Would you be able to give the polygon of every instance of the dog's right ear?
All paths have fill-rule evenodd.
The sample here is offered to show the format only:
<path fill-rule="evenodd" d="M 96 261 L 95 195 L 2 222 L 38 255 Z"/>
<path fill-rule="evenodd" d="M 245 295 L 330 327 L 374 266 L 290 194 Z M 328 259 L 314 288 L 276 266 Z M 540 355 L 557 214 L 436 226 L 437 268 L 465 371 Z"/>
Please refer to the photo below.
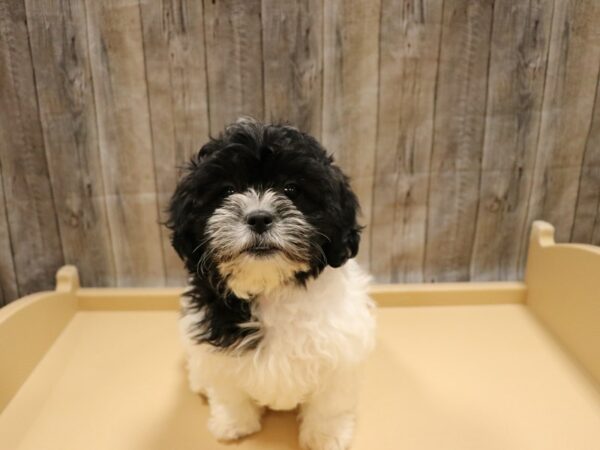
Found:
<path fill-rule="evenodd" d="M 185 169 L 185 174 L 178 183 L 175 191 L 171 198 L 167 211 L 168 215 L 168 219 L 166 225 L 171 231 L 171 241 L 172 245 L 186 266 L 195 264 L 189 262 L 194 259 L 193 254 L 198 251 L 199 238 L 196 234 L 195 225 L 195 221 L 197 217 L 197 210 L 199 206 L 197 202 L 198 186 L 197 187 L 198 174 L 202 169 L 202 165 L 205 159 L 218 149 L 218 143 L 212 138 L 191 160 L 187 165 Z"/>
<path fill-rule="evenodd" d="M 197 239 L 194 232 L 194 195 L 192 179 L 192 174 L 188 173 L 179 183 L 170 201 L 168 209 L 169 218 L 166 224 L 171 231 L 171 243 L 181 259 L 187 264 L 191 258 L 194 250 L 197 245 Z"/>

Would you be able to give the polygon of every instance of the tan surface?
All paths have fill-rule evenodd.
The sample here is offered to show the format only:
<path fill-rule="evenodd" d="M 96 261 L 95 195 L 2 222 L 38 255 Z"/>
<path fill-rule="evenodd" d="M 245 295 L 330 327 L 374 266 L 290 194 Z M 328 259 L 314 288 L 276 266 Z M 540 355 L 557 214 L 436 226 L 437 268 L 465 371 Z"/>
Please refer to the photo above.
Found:
<path fill-rule="evenodd" d="M 579 450 L 600 448 L 600 395 L 521 305 L 488 305 L 480 306 L 379 309 L 379 345 L 368 366 L 361 401 L 359 427 L 353 449 L 507 449 L 542 450 L 574 448 Z M 234 446 L 220 446 L 208 433 L 205 425 L 208 409 L 204 401 L 187 391 L 176 329 L 177 312 L 168 311 L 144 312 L 86 311 L 77 314 L 0 418 L 0 448 L 26 450 L 79 449 L 142 450 L 239 448 L 244 449 L 296 449 L 296 425 L 292 414 L 268 414 L 263 432 Z"/>
<path fill-rule="evenodd" d="M 551 225 L 539 222 L 534 225 L 526 283 L 487 283 L 372 287 L 379 306 L 378 347 L 367 365 L 354 449 L 517 450 L 600 449 L 599 333 L 600 311 L 600 249 L 596 247 L 554 244 Z M 168 450 L 236 448 L 243 449 L 297 449 L 297 427 L 294 414 L 268 413 L 261 433 L 232 445 L 217 444 L 206 430 L 207 404 L 188 391 L 176 329 L 178 289 L 79 289 L 76 268 L 66 267 L 59 271 L 57 291 L 29 296 L 0 311 L 0 409 L 10 400 L 0 415 L 0 450 Z"/>
<path fill-rule="evenodd" d="M 524 283 L 518 282 L 500 282 L 466 283 L 405 284 L 377 285 L 370 286 L 369 294 L 376 301 L 378 306 L 383 307 L 410 306 L 445 306 L 495 304 L 505 304 L 524 303 L 526 296 L 526 287 Z"/>
<path fill-rule="evenodd" d="M 65 266 L 59 270 L 56 276 L 57 286 L 54 292 L 34 294 L 23 298 L 11 304 L 0 310 L 0 412 L 4 408 L 35 367 L 76 312 L 77 308 L 75 292 L 79 286 L 77 271 L 74 266 Z"/>
<path fill-rule="evenodd" d="M 455 283 L 372 285 L 369 290 L 371 296 L 379 306 L 385 307 L 392 306 L 428 306 L 498 304 L 524 303 L 526 296 L 526 287 L 524 283 L 518 282 L 487 282 L 485 283 Z M 154 288 L 150 289 L 128 288 L 84 288 L 77 291 L 77 296 L 80 310 L 177 310 L 179 306 L 179 298 L 186 289 L 180 288 Z"/>
<path fill-rule="evenodd" d="M 600 384 L 600 247 L 572 244 L 554 244 L 554 227 L 545 222 L 534 222 L 529 251 L 526 278 L 528 293 L 526 302 L 529 307 L 570 352 L 574 354 Z"/>

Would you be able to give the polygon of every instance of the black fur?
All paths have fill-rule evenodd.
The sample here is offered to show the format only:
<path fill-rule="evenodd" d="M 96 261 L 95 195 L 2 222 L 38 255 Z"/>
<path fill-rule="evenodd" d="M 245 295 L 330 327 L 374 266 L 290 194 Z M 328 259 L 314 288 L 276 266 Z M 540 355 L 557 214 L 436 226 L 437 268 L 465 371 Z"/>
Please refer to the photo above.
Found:
<path fill-rule="evenodd" d="M 240 192 L 252 187 L 258 190 L 271 189 L 281 191 L 291 183 L 298 187 L 296 196 L 290 198 L 295 206 L 318 232 L 313 238 L 316 250 L 307 262 L 310 267 L 309 271 L 296 274 L 297 283 L 304 283 L 321 272 L 326 265 L 338 267 L 357 254 L 361 227 L 357 224 L 358 200 L 350 188 L 348 179 L 334 163 L 332 158 L 313 137 L 292 127 L 283 125 L 266 125 L 248 119 L 231 125 L 216 139 L 211 139 L 190 162 L 171 199 L 167 225 L 171 231 L 172 243 L 190 273 L 192 287 L 188 293 L 192 301 L 192 308 L 203 312 L 203 320 L 197 325 L 196 340 L 224 349 L 235 345 L 250 334 L 258 332 L 253 328 L 243 328 L 238 325 L 252 320 L 250 304 L 247 300 L 237 299 L 227 288 L 227 281 L 222 278 L 212 257 L 204 258 L 201 269 L 199 263 L 207 248 L 206 228 L 208 219 L 223 202 L 230 188 Z"/>

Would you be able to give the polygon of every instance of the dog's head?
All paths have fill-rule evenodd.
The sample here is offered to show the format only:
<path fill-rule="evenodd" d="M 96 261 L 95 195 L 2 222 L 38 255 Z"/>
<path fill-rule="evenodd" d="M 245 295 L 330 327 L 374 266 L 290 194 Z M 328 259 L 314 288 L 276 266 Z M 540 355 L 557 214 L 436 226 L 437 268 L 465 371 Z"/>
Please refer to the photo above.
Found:
<path fill-rule="evenodd" d="M 338 267 L 357 254 L 360 237 L 360 228 L 357 223 L 358 202 L 348 183 L 348 179 L 314 138 L 290 126 L 262 124 L 252 119 L 242 119 L 231 125 L 216 139 L 211 139 L 190 162 L 171 200 L 168 225 L 172 232 L 172 244 L 185 263 L 189 272 L 205 278 L 218 290 L 226 289 L 243 298 L 249 298 L 289 282 L 303 282 L 311 276 L 317 276 L 326 265 Z"/>

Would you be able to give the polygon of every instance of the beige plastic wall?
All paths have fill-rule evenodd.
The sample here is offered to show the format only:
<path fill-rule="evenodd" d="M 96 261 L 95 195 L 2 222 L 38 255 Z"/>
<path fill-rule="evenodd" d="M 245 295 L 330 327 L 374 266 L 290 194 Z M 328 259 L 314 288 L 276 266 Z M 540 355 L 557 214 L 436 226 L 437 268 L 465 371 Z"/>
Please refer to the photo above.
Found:
<path fill-rule="evenodd" d="M 600 247 L 577 244 L 556 244 L 554 240 L 554 226 L 544 222 L 535 222 L 531 234 L 525 283 L 527 287 L 526 304 L 533 312 L 557 338 L 580 362 L 588 370 L 598 383 L 600 383 Z"/>
<path fill-rule="evenodd" d="M 15 393 L 73 316 L 78 308 L 76 293 L 79 287 L 78 277 L 76 267 L 67 266 L 60 269 L 56 277 L 57 282 L 55 291 L 35 294 L 28 296 L 10 304 L 0 311 L 0 411 L 5 407 Z"/>

